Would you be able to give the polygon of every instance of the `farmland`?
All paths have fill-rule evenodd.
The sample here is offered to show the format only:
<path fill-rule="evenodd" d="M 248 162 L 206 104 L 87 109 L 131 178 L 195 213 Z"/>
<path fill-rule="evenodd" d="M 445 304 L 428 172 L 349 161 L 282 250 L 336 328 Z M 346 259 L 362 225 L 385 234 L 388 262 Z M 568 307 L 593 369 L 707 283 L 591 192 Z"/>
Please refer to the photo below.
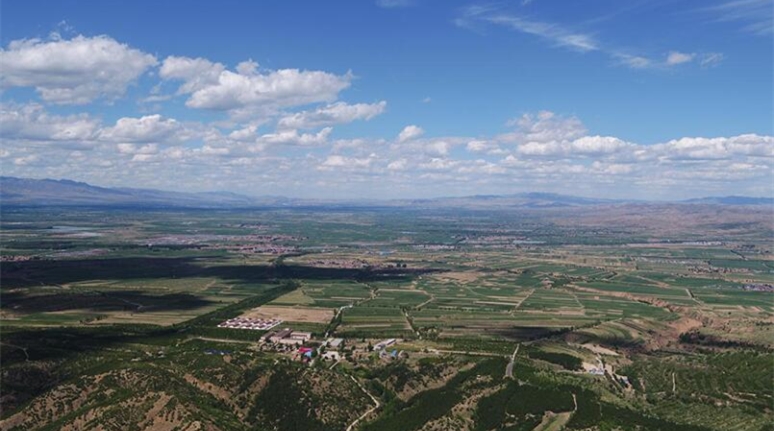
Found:
<path fill-rule="evenodd" d="M 210 429 L 295 429 L 301 422 L 310 429 L 342 429 L 380 402 L 357 426 L 365 430 L 453 429 L 466 430 L 618 429 L 763 430 L 774 418 L 772 388 L 774 353 L 774 292 L 771 211 L 767 208 L 652 207 L 637 225 L 627 221 L 633 208 L 584 209 L 568 213 L 558 209 L 508 211 L 387 208 L 211 210 L 3 208 L 0 307 L 3 371 L 0 429 L 72 429 L 150 427 L 152 423 L 183 427 L 198 423 Z M 344 339 L 335 363 L 300 358 L 292 348 L 272 349 L 258 341 L 264 332 L 217 327 L 220 322 L 237 317 L 283 320 L 282 326 L 311 333 L 310 346 L 323 355 L 325 338 Z M 729 229 L 696 215 L 703 211 L 741 224 Z M 384 339 L 398 340 L 386 353 L 374 352 L 372 347 Z M 513 378 L 505 377 L 505 367 L 512 358 Z M 307 416 L 291 420 L 299 410 Z"/>

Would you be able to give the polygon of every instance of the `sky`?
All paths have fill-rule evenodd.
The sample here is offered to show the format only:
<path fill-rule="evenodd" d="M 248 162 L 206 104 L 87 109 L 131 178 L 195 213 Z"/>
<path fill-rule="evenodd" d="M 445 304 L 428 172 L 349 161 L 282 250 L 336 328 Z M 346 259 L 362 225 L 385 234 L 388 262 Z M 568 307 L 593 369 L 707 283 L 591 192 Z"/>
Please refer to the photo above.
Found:
<path fill-rule="evenodd" d="M 249 2 L 245 1 L 78 1 L 0 0 L 0 167 L 3 175 L 33 178 L 64 178 L 100 185 L 187 191 L 227 191 L 255 196 L 272 195 L 306 198 L 414 198 L 531 192 L 550 192 L 593 197 L 671 200 L 720 195 L 774 196 L 774 0 L 533 0 L 491 1 L 393 0 Z"/>

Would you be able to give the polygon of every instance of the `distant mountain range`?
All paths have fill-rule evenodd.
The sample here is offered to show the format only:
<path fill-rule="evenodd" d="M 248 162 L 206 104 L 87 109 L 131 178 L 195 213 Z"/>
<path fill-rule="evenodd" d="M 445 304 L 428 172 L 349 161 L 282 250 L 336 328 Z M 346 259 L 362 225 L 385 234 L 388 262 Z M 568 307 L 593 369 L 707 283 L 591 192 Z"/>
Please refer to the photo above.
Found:
<path fill-rule="evenodd" d="M 774 198 L 758 197 L 734 196 L 725 196 L 723 197 L 709 197 L 686 200 L 685 203 L 704 204 L 738 205 L 770 205 L 774 204 Z"/>
<path fill-rule="evenodd" d="M 273 196 L 253 197 L 227 192 L 213 192 L 191 193 L 133 188 L 107 188 L 69 180 L 35 179 L 0 177 L 0 205 L 9 206 L 93 206 L 179 208 L 231 208 L 264 207 L 404 207 L 433 208 L 554 208 L 634 203 L 644 203 L 640 201 L 589 198 L 549 193 L 526 193 L 507 195 L 478 195 L 463 197 L 449 197 L 429 199 L 363 200 L 333 200 L 297 199 Z M 693 199 L 673 203 L 720 205 L 774 205 L 774 198 L 760 197 L 728 196 Z"/>
<path fill-rule="evenodd" d="M 78 206 L 140 206 L 163 207 L 228 207 L 251 206 L 256 204 L 254 198 L 226 192 L 189 193 L 173 192 L 150 189 L 120 188 L 106 188 L 69 180 L 31 179 L 8 177 L 0 177 L 0 204 L 5 205 L 21 205 Z"/>

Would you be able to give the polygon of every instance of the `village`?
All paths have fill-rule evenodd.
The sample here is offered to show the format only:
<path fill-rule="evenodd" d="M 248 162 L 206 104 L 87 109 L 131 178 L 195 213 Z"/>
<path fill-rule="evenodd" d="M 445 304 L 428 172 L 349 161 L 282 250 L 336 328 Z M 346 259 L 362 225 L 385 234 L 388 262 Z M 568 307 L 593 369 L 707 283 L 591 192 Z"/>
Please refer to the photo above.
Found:
<path fill-rule="evenodd" d="M 291 359 L 312 365 L 318 360 L 323 361 L 333 362 L 333 366 L 343 360 L 354 362 L 376 357 L 383 360 L 396 360 L 408 358 L 408 353 L 393 348 L 400 340 L 393 338 L 385 339 L 373 344 L 369 341 L 364 339 L 356 340 L 347 340 L 340 338 L 329 337 L 322 340 L 316 340 L 311 332 L 295 330 L 289 327 L 273 330 L 284 322 L 279 319 L 264 319 L 241 317 L 237 317 L 225 321 L 218 325 L 219 328 L 268 331 L 261 336 L 256 346 L 257 351 L 279 353 L 285 355 Z M 210 354 L 229 354 L 224 351 L 214 351 L 210 349 L 204 352 Z"/>
<path fill-rule="evenodd" d="M 277 328 L 285 322 L 276 318 L 267 319 L 244 317 L 237 317 L 225 321 L 218 325 L 219 328 L 266 331 L 252 348 L 260 352 L 279 354 L 292 361 L 296 361 L 312 366 L 329 363 L 331 369 L 343 362 L 354 365 L 364 361 L 378 361 L 389 362 L 407 359 L 410 355 L 399 346 L 404 340 L 393 338 L 383 339 L 379 341 L 362 338 L 342 338 L 326 336 L 317 340 L 312 332 L 296 330 L 290 327 Z M 606 355 L 619 356 L 615 352 L 595 346 L 585 345 L 583 347 L 596 352 L 596 363 L 583 361 L 579 370 L 569 372 L 614 379 L 623 388 L 630 391 L 632 387 L 627 376 L 617 374 L 611 365 L 603 361 L 600 351 Z M 435 348 L 424 348 L 419 356 L 427 355 L 437 356 L 445 353 Z M 206 349 L 205 354 L 230 355 L 230 351 Z M 512 362 L 518 352 L 518 347 L 511 359 Z M 505 374 L 509 373 L 507 368 Z"/>

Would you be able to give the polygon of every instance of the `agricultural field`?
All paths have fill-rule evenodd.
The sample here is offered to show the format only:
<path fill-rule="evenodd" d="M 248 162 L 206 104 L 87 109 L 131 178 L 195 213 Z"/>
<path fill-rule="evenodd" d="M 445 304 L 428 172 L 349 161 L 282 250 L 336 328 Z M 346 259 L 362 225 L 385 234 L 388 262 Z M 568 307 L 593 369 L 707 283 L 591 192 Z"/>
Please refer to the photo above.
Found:
<path fill-rule="evenodd" d="M 657 209 L 640 224 L 624 223 L 627 208 L 567 213 L 558 208 L 511 211 L 482 210 L 345 209 L 173 210 L 3 208 L 0 223 L 1 254 L 0 277 L 1 429 L 202 429 L 223 430 L 264 429 L 361 430 L 717 430 L 764 431 L 774 419 L 774 260 L 769 241 L 772 231 L 770 211 L 733 214 L 751 220 L 740 229 L 708 228 L 695 213 L 669 209 L 674 225 L 660 223 Z M 220 328 L 218 324 L 235 317 L 282 320 L 281 327 L 313 334 L 303 344 L 307 357 L 292 343 L 277 348 L 259 340 L 267 331 Z M 343 340 L 337 348 L 326 344 L 333 339 Z"/>

